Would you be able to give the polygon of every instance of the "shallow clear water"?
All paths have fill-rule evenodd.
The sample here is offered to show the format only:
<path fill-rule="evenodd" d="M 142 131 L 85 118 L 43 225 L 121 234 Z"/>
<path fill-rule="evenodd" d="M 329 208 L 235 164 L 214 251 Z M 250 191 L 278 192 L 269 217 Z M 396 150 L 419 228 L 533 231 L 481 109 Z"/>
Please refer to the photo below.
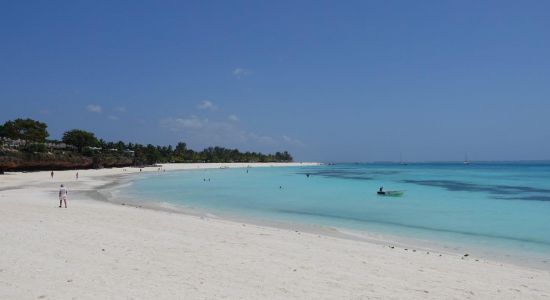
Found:
<path fill-rule="evenodd" d="M 340 164 L 332 166 L 273 168 L 233 169 L 219 169 L 161 173 L 137 180 L 126 192 L 133 197 L 171 203 L 217 213 L 286 222 L 298 222 L 336 227 L 446 243 L 466 248 L 470 246 L 534 253 L 543 258 L 550 257 L 550 164 L 480 164 L 467 165 L 457 164 Z M 403 197 L 380 197 L 375 193 L 381 185 L 387 190 L 405 190 Z"/>

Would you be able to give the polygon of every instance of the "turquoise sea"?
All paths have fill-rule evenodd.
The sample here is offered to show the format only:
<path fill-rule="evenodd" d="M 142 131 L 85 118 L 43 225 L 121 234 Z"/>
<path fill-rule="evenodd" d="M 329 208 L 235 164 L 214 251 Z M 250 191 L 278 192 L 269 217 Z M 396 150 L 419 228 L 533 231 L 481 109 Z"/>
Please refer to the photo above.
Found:
<path fill-rule="evenodd" d="M 550 264 L 550 163 L 475 163 L 468 165 L 459 163 L 371 164 L 342 164 L 307 167 L 275 167 L 240 169 L 218 169 L 166 172 L 141 177 L 125 190 L 130 197 L 168 203 L 215 214 L 248 218 L 252 220 L 297 223 L 326 226 L 357 232 L 366 232 L 398 238 L 428 241 L 446 247 L 469 251 L 479 248 L 479 253 L 494 251 L 509 257 L 531 257 L 537 263 Z M 376 192 L 381 185 L 386 190 L 404 190 L 402 197 L 390 197 L 378 196 Z"/>

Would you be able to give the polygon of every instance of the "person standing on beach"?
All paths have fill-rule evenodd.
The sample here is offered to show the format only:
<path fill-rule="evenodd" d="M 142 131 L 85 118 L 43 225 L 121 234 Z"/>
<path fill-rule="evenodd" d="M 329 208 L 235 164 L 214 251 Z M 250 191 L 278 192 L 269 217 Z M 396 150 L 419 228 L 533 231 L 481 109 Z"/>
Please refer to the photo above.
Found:
<path fill-rule="evenodd" d="M 62 205 L 62 201 L 64 204 L 65 208 L 67 208 L 67 200 L 68 190 L 63 186 L 65 185 L 61 184 L 59 192 L 59 206 L 61 209 Z"/>
<path fill-rule="evenodd" d="M 79 173 L 77 171 L 76 175 L 76 179 L 77 181 L 79 177 Z"/>
<path fill-rule="evenodd" d="M 54 176 L 54 173 L 52 169 L 50 176 L 51 175 L 52 180 Z"/>

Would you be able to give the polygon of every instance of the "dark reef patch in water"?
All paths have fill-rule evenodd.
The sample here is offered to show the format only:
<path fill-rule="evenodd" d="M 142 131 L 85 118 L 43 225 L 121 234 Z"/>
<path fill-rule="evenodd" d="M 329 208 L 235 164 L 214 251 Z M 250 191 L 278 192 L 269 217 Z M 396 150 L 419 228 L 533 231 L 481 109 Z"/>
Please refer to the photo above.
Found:
<path fill-rule="evenodd" d="M 376 171 L 371 171 L 367 172 L 368 174 L 383 175 L 393 175 L 403 173 L 400 171 L 387 171 L 377 170 L 379 171 L 374 170 Z"/>
<path fill-rule="evenodd" d="M 550 193 L 550 189 L 545 189 L 529 187 L 519 186 L 498 185 L 496 185 L 494 186 L 498 188 L 499 189 L 508 190 L 518 192 L 537 193 Z"/>
<path fill-rule="evenodd" d="M 493 197 L 494 199 L 507 200 L 519 200 L 538 201 L 549 201 L 550 203 L 550 196 L 539 195 L 535 195 L 533 196 L 514 197 Z"/>
<path fill-rule="evenodd" d="M 304 174 L 308 173 L 314 175 L 338 175 L 353 174 L 357 175 L 364 174 L 366 173 L 359 171 L 350 171 L 344 170 L 332 169 L 330 170 L 317 170 L 309 172 L 306 171 L 298 172 L 298 174 Z"/>
<path fill-rule="evenodd" d="M 296 174 L 299 174 L 304 175 L 308 174 L 311 176 L 319 176 L 331 178 L 347 179 L 360 180 L 373 180 L 374 178 L 370 176 L 369 176 L 363 172 L 357 171 L 352 171 L 332 170 L 321 170 L 323 171 L 305 172 L 300 172 Z"/>
<path fill-rule="evenodd" d="M 354 170 L 343 168 L 333 168 L 326 170 L 317 170 L 319 169 L 301 171 L 296 173 L 301 175 L 320 176 L 328 178 L 348 179 L 357 180 L 374 180 L 376 175 L 393 175 L 401 173 L 400 171 L 375 170 L 371 171 L 362 171 Z"/>
<path fill-rule="evenodd" d="M 524 186 L 500 185 L 481 185 L 458 181 L 446 180 L 404 180 L 401 182 L 428 186 L 444 188 L 450 191 L 482 192 L 491 194 L 493 199 L 506 200 L 538 201 L 550 201 L 550 189 L 537 188 Z"/>
<path fill-rule="evenodd" d="M 426 186 L 440 187 L 452 191 L 488 192 L 489 193 L 499 195 L 511 195 L 523 193 L 539 193 L 550 194 L 550 189 L 545 189 L 522 186 L 500 185 L 481 185 L 468 183 L 459 181 L 445 180 L 404 180 L 401 182 L 416 184 Z"/>

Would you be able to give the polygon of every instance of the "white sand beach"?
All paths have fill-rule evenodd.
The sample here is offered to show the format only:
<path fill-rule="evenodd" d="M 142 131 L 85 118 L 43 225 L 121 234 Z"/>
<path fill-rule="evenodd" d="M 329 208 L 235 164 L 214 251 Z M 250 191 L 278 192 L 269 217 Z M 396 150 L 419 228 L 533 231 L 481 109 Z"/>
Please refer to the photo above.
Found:
<path fill-rule="evenodd" d="M 86 198 L 85 193 L 112 182 L 121 176 L 137 176 L 141 173 L 158 172 L 158 168 L 150 167 L 140 172 L 139 168 L 90 170 L 79 170 L 79 181 L 75 177 L 76 171 L 56 171 L 52 180 L 50 172 L 8 173 L 0 177 L 0 299 L 315 299 L 550 299 L 550 272 L 521 266 L 454 254 L 421 251 L 382 243 L 373 243 L 287 229 L 276 228 L 117 204 Z M 161 167 L 166 170 L 227 167 L 302 165 L 296 164 L 168 164 Z M 62 182 L 69 188 L 68 209 L 58 208 L 57 189 Z"/>

